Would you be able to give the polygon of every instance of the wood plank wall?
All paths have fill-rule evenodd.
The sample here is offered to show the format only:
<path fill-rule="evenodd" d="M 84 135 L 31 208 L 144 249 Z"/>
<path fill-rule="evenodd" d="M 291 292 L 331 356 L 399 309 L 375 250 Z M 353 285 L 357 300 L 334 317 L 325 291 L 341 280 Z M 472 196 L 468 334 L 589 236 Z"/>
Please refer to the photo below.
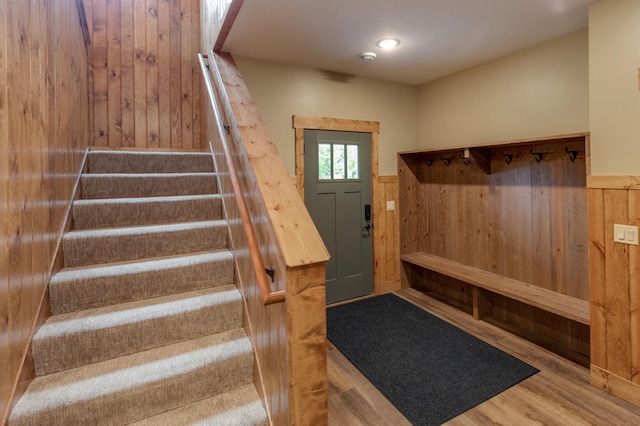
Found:
<path fill-rule="evenodd" d="M 487 175 L 473 164 L 465 165 L 458 152 L 402 154 L 399 165 L 401 208 L 400 228 L 401 253 L 426 252 L 584 300 L 589 300 L 586 167 L 584 142 L 571 142 L 556 146 L 552 144 L 521 148 L 495 148 L 491 150 L 492 174 Z M 589 327 L 557 316 L 495 294 L 483 293 L 486 305 L 491 306 L 491 313 L 484 319 L 584 365 L 589 363 Z M 469 313 L 472 309 L 473 286 L 435 273 L 406 265 L 407 270 L 416 286 Z M 544 153 L 542 161 L 535 161 L 530 149 Z M 573 162 L 568 157 L 565 148 L 580 153 Z M 505 155 L 513 155 L 511 163 L 507 164 Z"/>
<path fill-rule="evenodd" d="M 90 81 L 92 99 L 90 121 L 92 146 L 119 149 L 205 150 L 200 133 L 201 98 L 202 90 L 197 57 L 200 47 L 200 0 L 83 0 L 93 42 L 89 54 L 91 71 Z"/>
<path fill-rule="evenodd" d="M 87 56 L 76 1 L 0 0 L 0 285 L 0 412 L 3 425 L 21 374 L 33 327 L 37 322 L 49 275 L 53 267 L 56 248 L 65 222 L 75 180 L 79 172 L 88 137 Z"/>
<path fill-rule="evenodd" d="M 218 43 L 218 39 L 226 37 L 226 35 L 221 33 L 226 22 L 225 17 L 227 17 L 233 22 L 236 17 L 244 0 L 201 0 L 201 23 L 207 23 L 201 25 L 201 52 L 205 53 L 214 48 Z"/>
<path fill-rule="evenodd" d="M 374 246 L 375 294 L 382 294 L 399 290 L 401 286 L 399 220 L 399 183 L 398 176 L 379 176 L 378 181 L 378 189 L 374 203 Z M 395 210 L 387 210 L 387 201 L 393 201 L 395 205 Z"/>
<path fill-rule="evenodd" d="M 584 142 L 569 142 L 561 146 L 539 145 L 534 148 L 545 153 L 542 161 L 536 162 L 530 153 L 531 147 L 492 150 L 491 159 L 492 174 L 486 174 L 472 164 L 467 165 L 453 153 L 402 155 L 406 158 L 401 189 L 403 205 L 401 223 L 402 253 L 422 251 L 585 300 L 589 299 L 587 260 L 587 198 Z M 581 153 L 573 162 L 569 160 L 564 147 Z M 514 155 L 511 163 L 507 164 L 502 154 Z M 445 164 L 446 159 L 452 160 L 450 165 Z M 432 161 L 431 167 L 423 158 Z"/>
<path fill-rule="evenodd" d="M 640 250 L 638 246 L 613 243 L 613 224 L 640 226 L 640 177 L 590 176 L 588 180 L 589 206 L 589 246 L 591 289 L 591 373 L 592 383 L 620 397 L 640 406 Z"/>

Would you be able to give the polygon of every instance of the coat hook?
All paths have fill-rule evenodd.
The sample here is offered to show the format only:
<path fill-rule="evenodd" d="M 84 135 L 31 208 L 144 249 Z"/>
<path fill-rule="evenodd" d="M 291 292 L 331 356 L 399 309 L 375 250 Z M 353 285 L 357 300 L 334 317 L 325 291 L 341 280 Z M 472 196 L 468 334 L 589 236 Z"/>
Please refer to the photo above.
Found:
<path fill-rule="evenodd" d="M 531 149 L 531 153 L 535 158 L 535 159 L 538 163 L 542 160 L 543 154 L 544 153 L 539 152 L 535 152 L 532 150 Z"/>
<path fill-rule="evenodd" d="M 449 157 L 444 157 L 440 156 L 440 158 L 444 163 L 446 166 L 450 165 L 451 161 L 451 158 Z"/>
<path fill-rule="evenodd" d="M 578 155 L 578 151 L 570 151 L 566 146 L 565 148 L 565 152 L 568 154 L 570 154 L 569 158 L 572 162 L 576 159 Z"/>
<path fill-rule="evenodd" d="M 511 154 L 507 154 L 501 153 L 501 156 L 505 158 L 506 165 L 511 163 L 513 159 L 513 155 Z"/>
<path fill-rule="evenodd" d="M 433 164 L 433 160 L 429 158 L 425 160 L 424 160 L 428 167 L 429 165 L 429 167 Z"/>
<path fill-rule="evenodd" d="M 463 156 L 465 155 L 460 155 L 459 157 L 462 161 L 463 159 L 463 163 L 468 166 L 469 164 L 470 166 L 471 162 L 468 157 Z"/>

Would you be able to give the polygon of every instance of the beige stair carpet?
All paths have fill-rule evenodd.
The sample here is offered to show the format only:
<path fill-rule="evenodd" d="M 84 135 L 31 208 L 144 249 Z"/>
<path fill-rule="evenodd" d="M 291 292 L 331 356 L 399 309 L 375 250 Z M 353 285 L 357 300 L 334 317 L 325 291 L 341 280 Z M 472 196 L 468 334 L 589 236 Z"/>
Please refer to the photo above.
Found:
<path fill-rule="evenodd" d="M 99 199 L 89 200 L 77 200 L 73 206 L 73 218 L 75 230 L 90 229 L 168 223 L 183 221 L 204 221 L 208 219 L 222 219 L 222 205 L 220 195 L 216 194 L 164 197 Z"/>
<path fill-rule="evenodd" d="M 233 283 L 233 256 L 228 250 L 219 250 L 185 255 L 99 265 L 63 269 L 51 278 L 49 285 L 50 302 L 53 315 L 108 305 L 184 292 Z"/>
<path fill-rule="evenodd" d="M 64 268 L 50 279 L 49 290 L 52 315 L 33 336 L 32 351 L 37 377 L 18 401 L 9 417 L 9 425 L 116 425 L 136 423 L 151 425 L 268 425 L 266 412 L 253 384 L 253 348 L 242 328 L 242 298 L 234 284 L 234 260 L 227 248 L 227 225 L 223 218 L 211 156 L 203 153 L 92 151 L 88 158 L 88 173 L 81 177 L 81 198 L 73 206 L 74 229 L 63 237 Z"/>

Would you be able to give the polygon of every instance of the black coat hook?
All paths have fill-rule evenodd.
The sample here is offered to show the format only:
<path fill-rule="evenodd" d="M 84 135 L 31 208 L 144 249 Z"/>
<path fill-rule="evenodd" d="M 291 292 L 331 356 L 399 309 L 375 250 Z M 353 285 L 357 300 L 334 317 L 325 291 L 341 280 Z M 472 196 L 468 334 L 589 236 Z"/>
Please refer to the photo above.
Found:
<path fill-rule="evenodd" d="M 565 148 L 565 152 L 570 155 L 569 158 L 572 162 L 576 159 L 578 155 L 578 151 L 571 150 L 571 152 L 566 146 Z"/>
<path fill-rule="evenodd" d="M 440 158 L 444 163 L 447 166 L 451 164 L 451 158 L 449 157 L 444 157 L 440 156 Z"/>
<path fill-rule="evenodd" d="M 468 158 L 466 158 L 462 155 L 460 155 L 459 157 L 462 161 L 463 159 L 463 163 L 468 166 L 469 164 L 470 166 L 471 162 Z"/>
<path fill-rule="evenodd" d="M 507 154 L 501 153 L 501 156 L 505 158 L 506 165 L 511 163 L 513 159 L 513 155 L 511 154 Z"/>
<path fill-rule="evenodd" d="M 535 158 L 535 159 L 538 163 L 542 160 L 543 154 L 544 153 L 539 152 L 535 152 L 532 150 L 531 149 L 531 153 Z"/>
<path fill-rule="evenodd" d="M 424 160 L 428 167 L 429 165 L 429 167 L 433 164 L 433 160 L 429 158 L 425 160 Z"/>

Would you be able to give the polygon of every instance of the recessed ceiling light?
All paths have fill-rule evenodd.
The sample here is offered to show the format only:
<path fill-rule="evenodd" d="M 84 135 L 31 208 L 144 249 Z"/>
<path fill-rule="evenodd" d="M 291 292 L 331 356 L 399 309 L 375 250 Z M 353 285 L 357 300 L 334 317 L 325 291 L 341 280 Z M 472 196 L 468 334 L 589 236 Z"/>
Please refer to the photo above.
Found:
<path fill-rule="evenodd" d="M 398 39 L 388 38 L 387 39 L 383 39 L 377 42 L 376 45 L 381 48 L 387 50 L 392 49 L 396 47 L 401 43 Z"/>
<path fill-rule="evenodd" d="M 369 62 L 375 60 L 376 56 L 377 56 L 376 53 L 372 52 L 364 52 L 360 54 L 359 59 L 364 62 Z"/>

